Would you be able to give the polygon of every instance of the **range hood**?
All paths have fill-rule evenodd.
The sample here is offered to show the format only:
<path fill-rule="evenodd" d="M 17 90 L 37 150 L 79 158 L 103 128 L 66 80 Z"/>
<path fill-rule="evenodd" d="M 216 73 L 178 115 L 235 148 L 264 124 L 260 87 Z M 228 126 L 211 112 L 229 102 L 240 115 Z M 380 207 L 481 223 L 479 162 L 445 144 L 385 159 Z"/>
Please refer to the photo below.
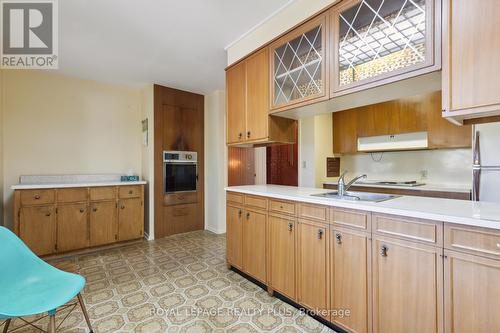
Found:
<path fill-rule="evenodd" d="M 425 130 L 424 132 L 417 132 L 391 135 L 387 135 L 367 137 L 359 137 L 357 143 L 358 152 L 371 152 L 394 151 L 415 150 L 428 148 L 428 134 Z"/>

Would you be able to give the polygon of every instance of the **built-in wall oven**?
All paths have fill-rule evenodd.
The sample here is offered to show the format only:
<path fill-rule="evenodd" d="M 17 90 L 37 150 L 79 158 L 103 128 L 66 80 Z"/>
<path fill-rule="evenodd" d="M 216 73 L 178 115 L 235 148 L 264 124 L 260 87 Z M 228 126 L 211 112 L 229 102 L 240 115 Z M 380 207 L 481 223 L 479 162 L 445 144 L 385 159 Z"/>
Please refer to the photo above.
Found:
<path fill-rule="evenodd" d="M 179 151 L 164 151 L 163 153 L 164 189 L 164 193 L 167 194 L 181 192 L 193 192 L 197 191 L 197 182 L 198 178 L 197 169 L 197 152 Z"/>

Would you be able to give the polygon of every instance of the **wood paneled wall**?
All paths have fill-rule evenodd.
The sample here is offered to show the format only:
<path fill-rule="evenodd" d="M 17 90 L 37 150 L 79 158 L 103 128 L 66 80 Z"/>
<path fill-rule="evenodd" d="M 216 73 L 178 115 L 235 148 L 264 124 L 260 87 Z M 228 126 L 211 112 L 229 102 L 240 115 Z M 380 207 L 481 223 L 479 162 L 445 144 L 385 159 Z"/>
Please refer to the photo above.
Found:
<path fill-rule="evenodd" d="M 204 96 L 161 86 L 155 84 L 154 89 L 154 169 L 155 181 L 154 185 L 155 201 L 155 238 L 160 238 L 174 234 L 204 229 Z M 198 155 L 198 188 L 196 195 L 195 203 L 180 204 L 172 206 L 166 205 L 163 183 L 163 157 L 162 152 L 165 150 L 197 151 Z"/>
<path fill-rule="evenodd" d="M 270 184 L 279 185 L 298 186 L 298 144 L 296 143 L 295 144 L 279 145 L 267 147 L 266 162 L 267 183 Z M 298 137 L 298 125 L 295 130 L 295 138 Z"/>
<path fill-rule="evenodd" d="M 255 157 L 253 148 L 246 148 L 228 147 L 228 186 L 249 185 L 255 184 Z"/>

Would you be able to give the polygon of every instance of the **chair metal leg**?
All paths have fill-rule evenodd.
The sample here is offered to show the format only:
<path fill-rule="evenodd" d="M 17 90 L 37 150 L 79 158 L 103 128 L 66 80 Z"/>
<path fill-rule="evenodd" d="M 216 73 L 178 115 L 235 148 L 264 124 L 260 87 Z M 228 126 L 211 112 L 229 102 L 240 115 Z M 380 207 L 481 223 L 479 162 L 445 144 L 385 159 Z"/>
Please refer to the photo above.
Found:
<path fill-rule="evenodd" d="M 89 333 L 93 333 L 93 331 L 89 317 L 85 306 L 83 298 L 80 293 L 77 295 L 78 299 L 78 300 L 82 309 L 83 314 L 89 329 L 90 330 Z"/>
<path fill-rule="evenodd" d="M 5 325 L 3 329 L 3 333 L 7 333 L 9 327 L 11 322 L 11 319 L 8 319 L 6 320 L 4 325 Z"/>
<path fill-rule="evenodd" d="M 49 323 L 48 332 L 51 333 L 55 333 L 56 331 L 55 314 L 53 315 L 49 315 Z"/>

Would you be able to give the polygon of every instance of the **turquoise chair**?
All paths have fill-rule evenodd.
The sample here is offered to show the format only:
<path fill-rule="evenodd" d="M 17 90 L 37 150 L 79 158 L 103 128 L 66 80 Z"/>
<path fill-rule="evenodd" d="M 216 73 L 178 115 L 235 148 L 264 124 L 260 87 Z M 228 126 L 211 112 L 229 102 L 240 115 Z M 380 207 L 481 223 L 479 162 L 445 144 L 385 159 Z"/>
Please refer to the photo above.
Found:
<path fill-rule="evenodd" d="M 77 303 L 67 305 L 76 295 L 91 333 L 93 332 L 83 299 L 80 293 L 85 284 L 85 280 L 82 276 L 62 271 L 48 264 L 39 258 L 13 233 L 5 227 L 0 227 L 0 284 L 0 320 L 4 321 L 3 333 L 7 332 L 12 319 L 20 318 L 27 324 L 44 331 L 32 324 L 48 315 L 49 319 L 48 332 L 52 333 L 56 331 L 55 317 L 56 311 L 72 307 L 70 312 L 76 307 Z M 46 313 L 46 315 L 32 322 L 28 322 L 21 318 Z"/>

